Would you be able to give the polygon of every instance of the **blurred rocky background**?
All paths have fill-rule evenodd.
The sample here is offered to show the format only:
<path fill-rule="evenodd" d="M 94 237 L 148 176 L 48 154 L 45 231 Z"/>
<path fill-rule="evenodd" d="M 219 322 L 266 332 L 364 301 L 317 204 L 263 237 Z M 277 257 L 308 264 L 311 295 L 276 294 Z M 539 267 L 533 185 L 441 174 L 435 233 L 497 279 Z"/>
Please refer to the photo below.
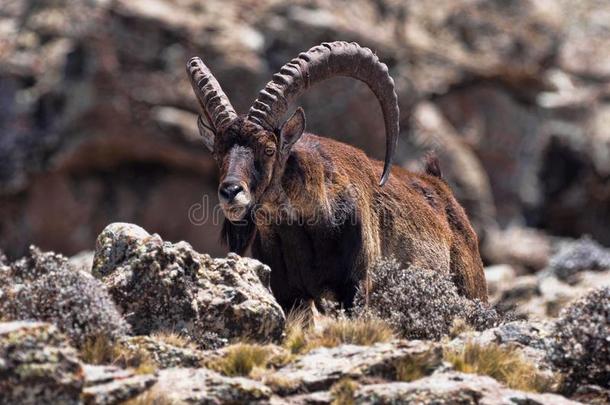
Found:
<path fill-rule="evenodd" d="M 401 137 L 397 163 L 415 169 L 425 150 L 435 150 L 441 157 L 443 172 L 468 212 L 480 236 L 485 264 L 508 264 L 520 275 L 547 267 L 550 256 L 559 249 L 557 237 L 577 238 L 585 234 L 601 244 L 610 247 L 610 3 L 602 0 L 567 1 L 541 0 L 439 0 L 431 3 L 412 0 L 240 0 L 3 0 L 0 9 L 0 246 L 11 259 L 25 255 L 30 244 L 69 255 L 92 248 L 96 237 L 109 222 L 134 222 L 171 240 L 187 240 L 199 251 L 222 256 L 226 251 L 218 242 L 218 218 L 212 218 L 217 178 L 216 166 L 199 139 L 195 123 L 196 103 L 184 72 L 185 60 L 199 54 L 214 72 L 238 111 L 245 113 L 259 90 L 280 66 L 305 49 L 324 41 L 341 40 L 356 41 L 373 49 L 388 66 L 396 82 L 401 108 Z M 307 110 L 309 131 L 342 139 L 378 158 L 383 156 L 384 134 L 380 109 L 366 86 L 349 79 L 336 79 L 314 89 L 298 102 Z"/>

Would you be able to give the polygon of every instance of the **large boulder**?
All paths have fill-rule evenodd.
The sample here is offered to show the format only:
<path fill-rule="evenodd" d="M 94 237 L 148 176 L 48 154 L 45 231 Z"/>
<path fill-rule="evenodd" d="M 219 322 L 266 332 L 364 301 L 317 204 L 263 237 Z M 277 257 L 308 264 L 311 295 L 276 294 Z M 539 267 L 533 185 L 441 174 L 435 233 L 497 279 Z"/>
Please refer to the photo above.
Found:
<path fill-rule="evenodd" d="M 43 403 L 66 404 L 79 404 L 81 391 L 84 384 L 83 368 L 77 358 L 77 353 L 67 342 L 66 338 L 53 326 L 45 323 L 35 322 L 9 322 L 0 324 L 0 404 L 39 404 Z"/>
<path fill-rule="evenodd" d="M 270 268 L 257 261 L 232 254 L 224 259 L 212 259 L 208 254 L 199 254 L 186 242 L 173 243 L 165 242 L 157 235 L 150 235 L 143 229 L 132 224 L 116 223 L 106 227 L 98 237 L 92 273 L 107 285 L 110 293 L 136 334 L 148 334 L 152 332 L 173 330 L 184 334 L 203 347 L 214 346 L 221 339 L 238 338 L 265 341 L 279 338 L 283 331 L 285 315 L 271 293 L 269 285 Z"/>

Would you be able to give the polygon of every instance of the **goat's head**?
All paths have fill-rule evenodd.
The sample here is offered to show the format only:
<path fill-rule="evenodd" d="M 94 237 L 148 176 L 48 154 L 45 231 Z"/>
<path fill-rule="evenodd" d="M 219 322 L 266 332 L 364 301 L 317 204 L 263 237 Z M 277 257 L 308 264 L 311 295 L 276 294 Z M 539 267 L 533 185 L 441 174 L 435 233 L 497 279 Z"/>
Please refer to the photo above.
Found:
<path fill-rule="evenodd" d="M 385 64 L 381 63 L 370 49 L 361 47 L 355 43 L 333 42 L 313 47 L 282 67 L 260 93 L 246 116 L 238 116 L 217 81 L 201 59 L 194 57 L 187 64 L 187 71 L 202 111 L 198 120 L 198 126 L 205 144 L 214 155 L 220 167 L 219 199 L 226 217 L 231 221 L 239 221 L 247 214 L 252 206 L 260 202 L 263 197 L 277 192 L 287 159 L 294 144 L 299 140 L 305 128 L 305 116 L 301 107 L 286 121 L 282 120 L 292 102 L 304 91 L 316 83 L 334 76 L 349 76 L 365 82 L 376 95 L 381 105 L 386 129 L 386 153 L 384 170 L 379 185 L 384 184 L 388 177 L 397 140 L 399 112 L 393 81 Z"/>

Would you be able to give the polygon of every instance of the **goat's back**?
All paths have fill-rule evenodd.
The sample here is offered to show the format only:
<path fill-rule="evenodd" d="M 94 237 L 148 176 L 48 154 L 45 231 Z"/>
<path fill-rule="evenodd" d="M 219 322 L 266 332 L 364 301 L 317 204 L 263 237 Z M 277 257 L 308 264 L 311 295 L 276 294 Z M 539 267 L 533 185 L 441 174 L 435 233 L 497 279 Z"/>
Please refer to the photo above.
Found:
<path fill-rule="evenodd" d="M 294 184 L 297 176 L 301 184 L 293 190 L 293 197 L 309 201 L 324 202 L 332 211 L 334 202 L 343 199 L 347 190 L 356 196 L 358 214 L 363 224 L 363 237 L 368 256 L 373 260 L 383 256 L 393 256 L 405 264 L 414 264 L 427 268 L 450 273 L 460 293 L 470 298 L 487 299 L 486 283 L 478 248 L 478 240 L 464 210 L 456 200 L 449 186 L 440 177 L 440 170 L 436 164 L 431 174 L 415 173 L 394 165 L 389 181 L 382 188 L 377 185 L 384 163 L 369 158 L 360 150 L 349 145 L 323 137 L 307 134 L 296 146 L 294 151 L 299 161 L 287 166 L 287 183 Z"/>

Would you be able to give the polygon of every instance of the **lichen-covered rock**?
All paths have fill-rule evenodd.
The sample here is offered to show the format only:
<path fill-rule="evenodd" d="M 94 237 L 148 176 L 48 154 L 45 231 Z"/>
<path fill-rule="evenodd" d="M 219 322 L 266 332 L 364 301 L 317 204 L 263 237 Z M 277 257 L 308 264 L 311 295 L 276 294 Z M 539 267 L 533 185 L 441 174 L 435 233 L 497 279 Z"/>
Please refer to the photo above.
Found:
<path fill-rule="evenodd" d="M 275 389 L 283 394 L 290 394 L 326 390 L 343 377 L 357 380 L 368 378 L 381 378 L 391 380 L 396 380 L 400 363 L 412 363 L 417 368 L 431 372 L 442 366 L 442 348 L 438 345 L 430 342 L 418 341 L 397 341 L 388 343 L 380 343 L 370 346 L 343 345 L 332 348 L 319 348 L 312 351 L 276 371 L 263 377 L 261 381 L 282 381 L 282 385 L 276 385 Z"/>
<path fill-rule="evenodd" d="M 606 270 L 610 271 L 610 249 L 605 248 L 589 237 L 584 237 L 574 241 L 559 242 L 558 251 L 551 259 L 549 265 L 550 271 L 562 280 L 567 280 L 576 273 L 587 270 L 597 271 Z"/>
<path fill-rule="evenodd" d="M 0 404 L 78 404 L 83 384 L 83 371 L 76 355 L 76 351 L 68 344 L 66 338 L 53 326 L 45 323 L 35 322 L 9 322 L 0 324 Z"/>
<path fill-rule="evenodd" d="M 550 361 L 566 375 L 566 390 L 569 392 L 575 389 L 577 385 L 588 384 L 596 384 L 606 388 L 610 388 L 610 287 L 605 287 L 591 292 L 562 311 L 552 334 L 551 349 L 549 355 Z"/>
<path fill-rule="evenodd" d="M 115 301 L 137 334 L 147 334 L 159 330 L 175 330 L 186 335 L 202 347 L 214 346 L 216 338 L 240 338 L 262 341 L 279 338 L 283 330 L 285 315 L 275 300 L 269 288 L 270 269 L 256 260 L 245 258 L 232 254 L 225 259 L 212 259 L 209 255 L 196 253 L 187 242 L 166 243 L 156 234 L 150 235 L 141 228 L 130 224 L 116 223 L 106 227 L 98 237 L 92 273 L 104 282 Z"/>
<path fill-rule="evenodd" d="M 430 376 L 411 382 L 400 382 L 376 384 L 365 386 L 357 390 L 354 396 L 354 404 L 391 404 L 395 405 L 410 404 L 436 404 L 440 405 L 459 404 L 467 405 L 490 404 L 513 404 L 558 405 L 579 404 L 561 396 L 552 394 L 540 394 L 525 392 L 509 389 L 490 377 L 464 373 L 451 372 L 447 373 L 436 373 Z"/>
<path fill-rule="evenodd" d="M 243 377 L 226 377 L 213 371 L 202 368 L 198 369 L 188 368 L 171 368 L 159 371 L 157 383 L 150 389 L 151 397 L 160 396 L 177 403 L 221 405 L 219 404 L 243 404 L 266 400 L 271 397 L 271 389 L 260 383 Z"/>
<path fill-rule="evenodd" d="M 470 300 L 458 294 L 457 288 L 448 275 L 412 266 L 406 269 L 394 259 L 379 261 L 370 272 L 371 287 L 367 293 L 362 289 L 356 294 L 356 312 L 365 315 L 369 314 L 387 321 L 391 325 L 405 338 L 414 339 L 439 339 L 448 333 L 455 319 L 461 318 L 477 329 L 482 329 L 492 326 L 500 320 L 495 310 L 482 303 Z"/>
<path fill-rule="evenodd" d="M 84 365 L 85 386 L 81 397 L 83 402 L 88 405 L 113 405 L 132 398 L 141 393 L 151 386 L 156 382 L 156 377 L 150 374 L 136 375 L 130 370 L 121 369 L 113 366 Z"/>
<path fill-rule="evenodd" d="M 204 352 L 188 347 L 178 347 L 161 341 L 150 336 L 136 336 L 132 337 L 127 337 L 122 339 L 118 342 L 127 353 L 132 352 L 137 353 L 142 350 L 150 354 L 151 360 L 160 368 L 182 367 L 185 368 L 199 367 L 206 356 Z"/>
<path fill-rule="evenodd" d="M 0 316 L 7 320 L 37 320 L 52 323 L 68 336 L 73 344 L 80 348 L 87 340 L 102 336 L 112 339 L 125 335 L 129 330 L 129 326 L 123 319 L 102 283 L 87 273 L 69 268 L 66 257 L 49 252 L 45 253 L 31 246 L 29 255 L 0 270 L 0 290 L 7 299 L 0 300 Z"/>

